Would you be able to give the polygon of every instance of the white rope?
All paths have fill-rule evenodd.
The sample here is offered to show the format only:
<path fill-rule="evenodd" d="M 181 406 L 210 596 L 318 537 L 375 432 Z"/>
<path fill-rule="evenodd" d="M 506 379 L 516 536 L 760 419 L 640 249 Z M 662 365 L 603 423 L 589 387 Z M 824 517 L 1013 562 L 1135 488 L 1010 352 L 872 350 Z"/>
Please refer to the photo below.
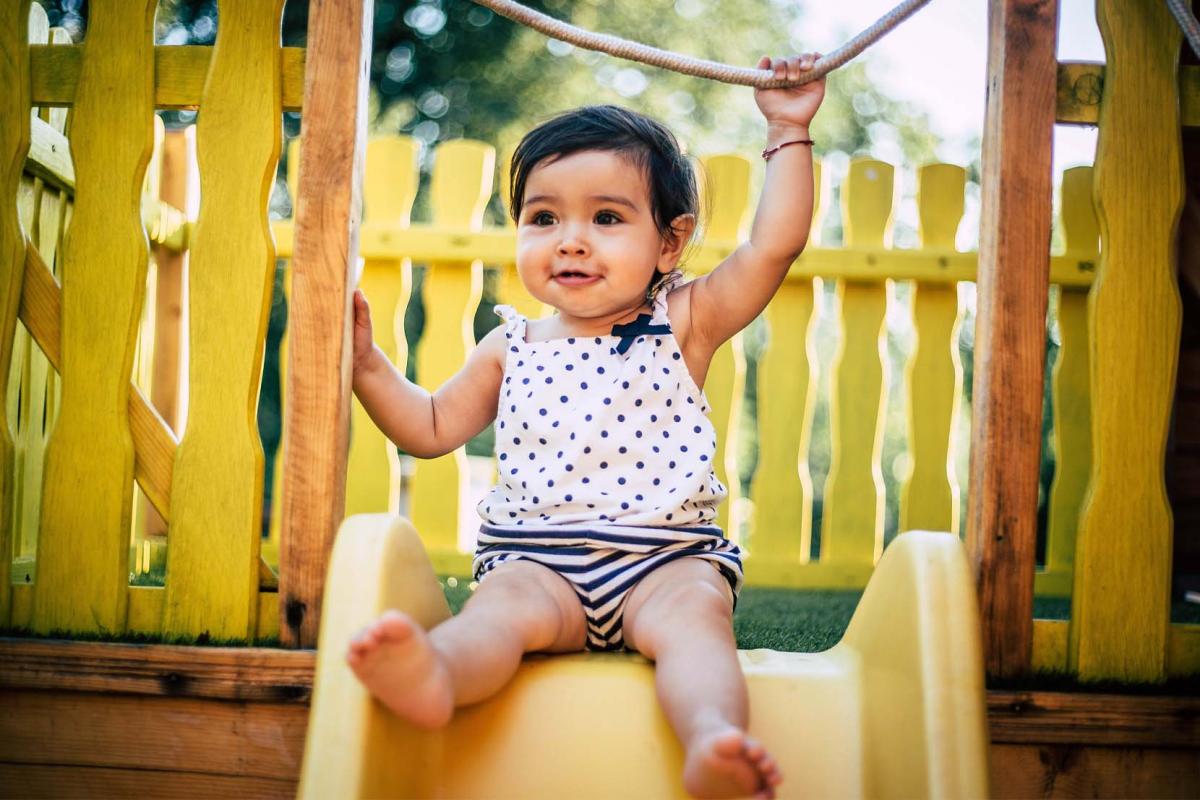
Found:
<path fill-rule="evenodd" d="M 819 78 L 849 61 L 928 2 L 930 0 L 904 0 L 895 8 L 837 50 L 818 59 L 814 66 L 795 81 L 774 78 L 772 70 L 737 67 L 675 53 L 622 39 L 613 35 L 596 33 L 582 29 L 528 8 L 512 0 L 473 0 L 478 4 L 512 20 L 549 36 L 580 47 L 694 76 L 712 79 L 727 83 L 764 88 L 780 88 L 801 85 Z"/>
<path fill-rule="evenodd" d="M 1175 18 L 1194 53 L 1200 58 L 1200 24 L 1192 13 L 1190 7 L 1179 0 L 1165 0 L 1168 8 Z"/>

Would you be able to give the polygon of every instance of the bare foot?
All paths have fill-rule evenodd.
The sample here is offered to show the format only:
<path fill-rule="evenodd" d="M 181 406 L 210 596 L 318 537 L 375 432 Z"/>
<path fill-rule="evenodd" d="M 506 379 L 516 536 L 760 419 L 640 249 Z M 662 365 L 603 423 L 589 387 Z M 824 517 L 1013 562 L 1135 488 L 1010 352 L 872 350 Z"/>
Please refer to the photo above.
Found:
<path fill-rule="evenodd" d="M 697 736 L 688 748 L 683 775 L 684 786 L 691 795 L 698 798 L 730 798 L 752 796 L 759 798 L 773 798 L 775 788 L 783 780 L 777 765 L 759 742 L 735 727 L 728 727 Z"/>
<path fill-rule="evenodd" d="M 408 616 L 398 611 L 388 610 L 351 640 L 346 659 L 353 671 L 370 693 L 400 717 L 422 728 L 431 729 L 444 726 L 450 719 L 454 706 L 450 676 L 420 626 Z"/>

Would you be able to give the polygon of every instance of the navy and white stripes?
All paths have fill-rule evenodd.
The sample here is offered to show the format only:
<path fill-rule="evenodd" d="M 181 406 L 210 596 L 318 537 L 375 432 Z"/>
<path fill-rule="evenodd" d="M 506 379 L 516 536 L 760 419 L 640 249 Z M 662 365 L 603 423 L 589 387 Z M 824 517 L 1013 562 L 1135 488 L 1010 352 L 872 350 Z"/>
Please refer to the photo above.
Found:
<path fill-rule="evenodd" d="M 609 526 L 602 528 L 501 528 L 485 525 L 480 530 L 473 568 L 475 579 L 480 580 L 502 563 L 518 560 L 529 560 L 550 568 L 567 580 L 580 598 L 587 621 L 587 645 L 589 650 L 617 650 L 624 646 L 622 620 L 625 603 L 631 590 L 651 570 L 680 558 L 691 557 L 706 559 L 714 564 L 729 583 L 735 599 L 740 590 L 743 578 L 739 548 L 724 538 L 719 527 L 657 528 L 624 526 Z"/>

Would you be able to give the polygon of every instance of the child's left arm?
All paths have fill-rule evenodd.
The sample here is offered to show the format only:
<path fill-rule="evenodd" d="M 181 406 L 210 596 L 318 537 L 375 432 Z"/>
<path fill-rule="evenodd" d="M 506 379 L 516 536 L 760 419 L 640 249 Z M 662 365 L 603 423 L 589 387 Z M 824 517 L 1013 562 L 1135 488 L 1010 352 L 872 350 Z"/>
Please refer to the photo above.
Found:
<path fill-rule="evenodd" d="M 767 158 L 765 179 L 748 241 L 742 244 L 712 272 L 692 282 L 690 302 L 691 332 L 713 350 L 752 321 L 765 307 L 782 282 L 790 266 L 806 245 L 812 220 L 814 184 L 811 145 L 786 143 L 810 139 L 809 125 L 824 96 L 825 82 L 824 78 L 790 89 L 755 90 L 755 100 L 767 121 Z M 820 54 L 808 53 L 786 59 L 770 59 L 764 56 L 757 66 L 772 69 L 777 77 L 796 79 L 816 61 Z"/>

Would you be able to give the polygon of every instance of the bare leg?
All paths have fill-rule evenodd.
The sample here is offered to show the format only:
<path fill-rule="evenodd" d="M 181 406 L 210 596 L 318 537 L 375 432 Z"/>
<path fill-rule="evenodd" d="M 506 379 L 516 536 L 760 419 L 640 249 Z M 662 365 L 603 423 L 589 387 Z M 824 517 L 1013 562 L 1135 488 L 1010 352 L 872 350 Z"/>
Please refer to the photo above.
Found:
<path fill-rule="evenodd" d="M 500 565 L 484 579 L 461 613 L 427 632 L 401 611 L 388 611 L 351 640 L 346 661 L 369 691 L 395 713 L 420 727 L 435 728 L 447 724 L 456 706 L 478 702 L 497 692 L 514 676 L 524 652 L 564 652 L 582 650 L 585 640 L 585 619 L 580 601 L 566 581 L 547 568 L 531 562 L 521 561 Z"/>
<path fill-rule="evenodd" d="M 624 618 L 625 642 L 656 662 L 656 689 L 662 708 L 685 749 L 684 786 L 694 797 L 717 798 L 747 796 L 771 797 L 782 779 L 775 761 L 756 740 L 746 733 L 748 722 L 748 694 L 737 656 L 732 627 L 732 601 L 727 584 L 714 567 L 702 559 L 684 558 L 661 567 L 643 579 L 630 596 Z"/>

